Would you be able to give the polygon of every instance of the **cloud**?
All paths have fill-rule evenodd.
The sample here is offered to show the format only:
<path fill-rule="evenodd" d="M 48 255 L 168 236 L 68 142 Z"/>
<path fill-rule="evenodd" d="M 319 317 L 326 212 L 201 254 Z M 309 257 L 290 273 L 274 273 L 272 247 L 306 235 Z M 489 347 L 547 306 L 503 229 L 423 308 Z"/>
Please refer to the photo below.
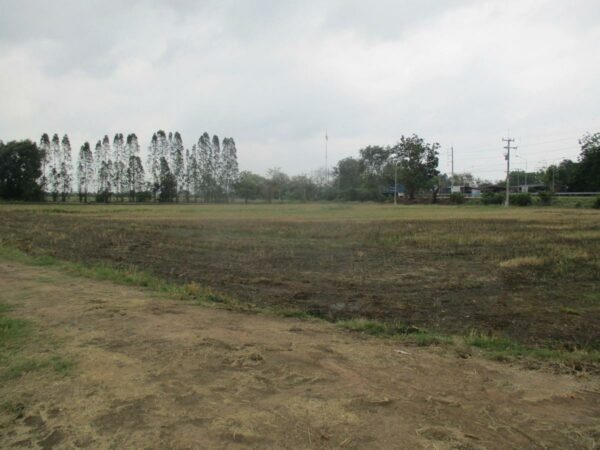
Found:
<path fill-rule="evenodd" d="M 594 56 L 600 37 L 600 5 L 593 0 L 576 2 L 546 1 L 338 1 L 316 2 L 268 1 L 145 1 L 123 2 L 36 1 L 0 2 L 0 97 L 5 105 L 0 110 L 0 139 L 37 138 L 43 132 L 69 133 L 74 146 L 117 132 L 136 132 L 145 143 L 155 129 L 180 130 L 188 147 L 205 131 L 237 138 L 241 167 L 261 172 L 276 165 L 291 173 L 309 172 L 324 164 L 324 130 L 330 130 L 330 162 L 352 154 L 366 144 L 392 144 L 403 134 L 419 133 L 427 140 L 441 142 L 444 152 L 453 144 L 456 170 L 471 170 L 491 179 L 502 175 L 503 164 L 501 138 L 509 129 L 521 142 L 521 150 L 532 168 L 552 158 L 577 156 L 576 140 L 584 131 L 600 129 L 597 99 L 600 93 L 600 64 Z M 441 168 L 448 169 L 443 154 Z"/>

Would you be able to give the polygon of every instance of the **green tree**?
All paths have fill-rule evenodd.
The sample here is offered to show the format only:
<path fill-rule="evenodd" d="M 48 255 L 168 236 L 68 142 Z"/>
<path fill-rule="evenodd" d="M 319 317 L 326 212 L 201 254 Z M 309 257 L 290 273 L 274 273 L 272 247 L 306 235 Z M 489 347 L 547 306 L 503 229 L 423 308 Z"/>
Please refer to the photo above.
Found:
<path fill-rule="evenodd" d="M 429 144 L 424 142 L 424 140 L 416 135 L 409 137 L 402 136 L 399 142 L 391 149 L 391 153 L 398 162 L 400 171 L 400 178 L 405 186 L 410 199 L 414 199 L 417 192 L 422 189 L 426 189 L 430 188 L 434 177 L 440 173 L 437 169 L 438 163 L 438 150 L 440 146 L 438 143 Z"/>
<path fill-rule="evenodd" d="M 88 194 L 91 188 L 93 181 L 94 169 L 92 152 L 89 143 L 85 142 L 80 148 L 77 168 L 77 179 L 79 198 L 80 202 L 84 202 L 87 203 L 88 199 Z"/>
<path fill-rule="evenodd" d="M 177 197 L 177 184 L 175 176 L 172 173 L 170 169 L 167 161 L 165 157 L 161 157 L 160 160 L 159 183 L 159 191 L 158 200 L 161 202 L 173 202 Z"/>
<path fill-rule="evenodd" d="M 27 140 L 25 141 L 13 141 L 6 144 L 0 144 L 0 198 L 11 200 L 36 200 L 38 201 L 43 199 L 43 192 L 37 180 L 42 176 L 42 164 L 43 154 L 38 149 L 35 143 Z"/>
<path fill-rule="evenodd" d="M 268 176 L 265 187 L 266 191 L 266 196 L 269 203 L 275 198 L 278 200 L 281 200 L 289 183 L 289 179 L 288 175 L 283 172 L 280 168 L 272 168 L 267 171 Z"/>
<path fill-rule="evenodd" d="M 62 139 L 61 144 L 60 174 L 60 192 L 62 201 L 66 202 L 68 196 L 71 192 L 73 178 L 72 171 L 73 173 L 72 160 L 72 151 L 70 142 L 68 136 L 65 134 Z"/>
<path fill-rule="evenodd" d="M 266 183 L 265 178 L 257 174 L 248 171 L 244 171 L 240 173 L 235 185 L 236 194 L 243 198 L 246 204 L 250 200 L 259 199 Z"/>
<path fill-rule="evenodd" d="M 575 191 L 576 189 L 577 179 L 576 181 L 578 164 L 570 160 L 565 159 L 557 165 L 553 165 L 547 168 L 544 174 L 544 181 L 552 192 L 564 192 Z"/>
<path fill-rule="evenodd" d="M 596 192 L 600 191 L 600 133 L 586 135 L 579 141 L 581 145 L 581 152 L 575 173 L 575 179 L 574 188 L 578 191 L 592 191 Z"/>

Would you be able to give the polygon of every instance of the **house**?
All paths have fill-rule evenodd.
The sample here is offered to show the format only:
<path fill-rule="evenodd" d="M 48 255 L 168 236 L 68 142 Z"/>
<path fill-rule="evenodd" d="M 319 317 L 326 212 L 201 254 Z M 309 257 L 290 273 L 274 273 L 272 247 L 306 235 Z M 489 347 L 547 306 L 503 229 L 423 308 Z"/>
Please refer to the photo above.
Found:
<path fill-rule="evenodd" d="M 395 189 L 394 185 L 390 185 L 386 187 L 382 188 L 381 193 L 385 196 L 393 196 L 396 191 L 399 197 L 403 197 L 405 194 L 405 190 L 406 192 L 405 186 L 402 184 L 398 184 L 395 191 Z"/>

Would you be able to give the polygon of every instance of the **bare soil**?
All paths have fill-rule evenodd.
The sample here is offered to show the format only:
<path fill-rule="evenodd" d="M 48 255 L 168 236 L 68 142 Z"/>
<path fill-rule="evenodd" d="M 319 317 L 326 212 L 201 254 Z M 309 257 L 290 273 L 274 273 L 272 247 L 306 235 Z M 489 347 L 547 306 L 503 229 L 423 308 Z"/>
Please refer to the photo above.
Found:
<path fill-rule="evenodd" d="M 32 319 L 43 332 L 60 342 L 60 351 L 77 362 L 73 371 L 64 377 L 37 371 L 0 385 L 1 402 L 19 407 L 0 411 L 0 448 L 189 449 L 219 448 L 482 449 L 596 448 L 600 442 L 600 386 L 598 379 L 524 370 L 472 357 L 467 360 L 435 348 L 404 347 L 392 340 L 369 338 L 345 332 L 328 323 L 231 312 L 158 297 L 148 291 L 80 278 L 49 268 L 32 267 L 0 260 L 0 302 L 17 305 L 10 315 Z"/>

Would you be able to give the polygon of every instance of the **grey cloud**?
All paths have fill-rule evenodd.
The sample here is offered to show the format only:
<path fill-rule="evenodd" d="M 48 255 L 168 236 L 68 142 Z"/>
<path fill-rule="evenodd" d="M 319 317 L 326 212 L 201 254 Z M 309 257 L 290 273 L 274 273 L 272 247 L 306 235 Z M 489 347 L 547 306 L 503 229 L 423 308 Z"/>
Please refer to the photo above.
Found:
<path fill-rule="evenodd" d="M 274 164 L 290 172 L 309 171 L 322 166 L 323 134 L 329 128 L 331 158 L 349 156 L 368 143 L 391 144 L 403 134 L 420 133 L 428 140 L 456 146 L 458 169 L 489 165 L 481 175 L 500 176 L 502 172 L 500 137 L 510 128 L 518 137 L 557 134 L 575 139 L 583 131 L 600 127 L 597 99 L 600 94 L 600 65 L 594 57 L 600 40 L 600 5 L 594 0 L 563 3 L 559 0 L 507 2 L 502 0 L 394 1 L 202 1 L 182 0 L 160 1 L 0 1 L 0 95 L 11 107 L 0 110 L 0 139 L 36 137 L 42 132 L 67 131 L 76 140 L 94 141 L 107 132 L 136 132 L 144 143 L 157 128 L 180 129 L 188 146 L 204 131 L 236 137 L 242 163 L 259 172 Z M 542 156 L 577 156 L 576 145 L 566 150 L 530 148 L 532 164 L 542 165 Z M 478 154 L 479 164 L 467 155 Z"/>

